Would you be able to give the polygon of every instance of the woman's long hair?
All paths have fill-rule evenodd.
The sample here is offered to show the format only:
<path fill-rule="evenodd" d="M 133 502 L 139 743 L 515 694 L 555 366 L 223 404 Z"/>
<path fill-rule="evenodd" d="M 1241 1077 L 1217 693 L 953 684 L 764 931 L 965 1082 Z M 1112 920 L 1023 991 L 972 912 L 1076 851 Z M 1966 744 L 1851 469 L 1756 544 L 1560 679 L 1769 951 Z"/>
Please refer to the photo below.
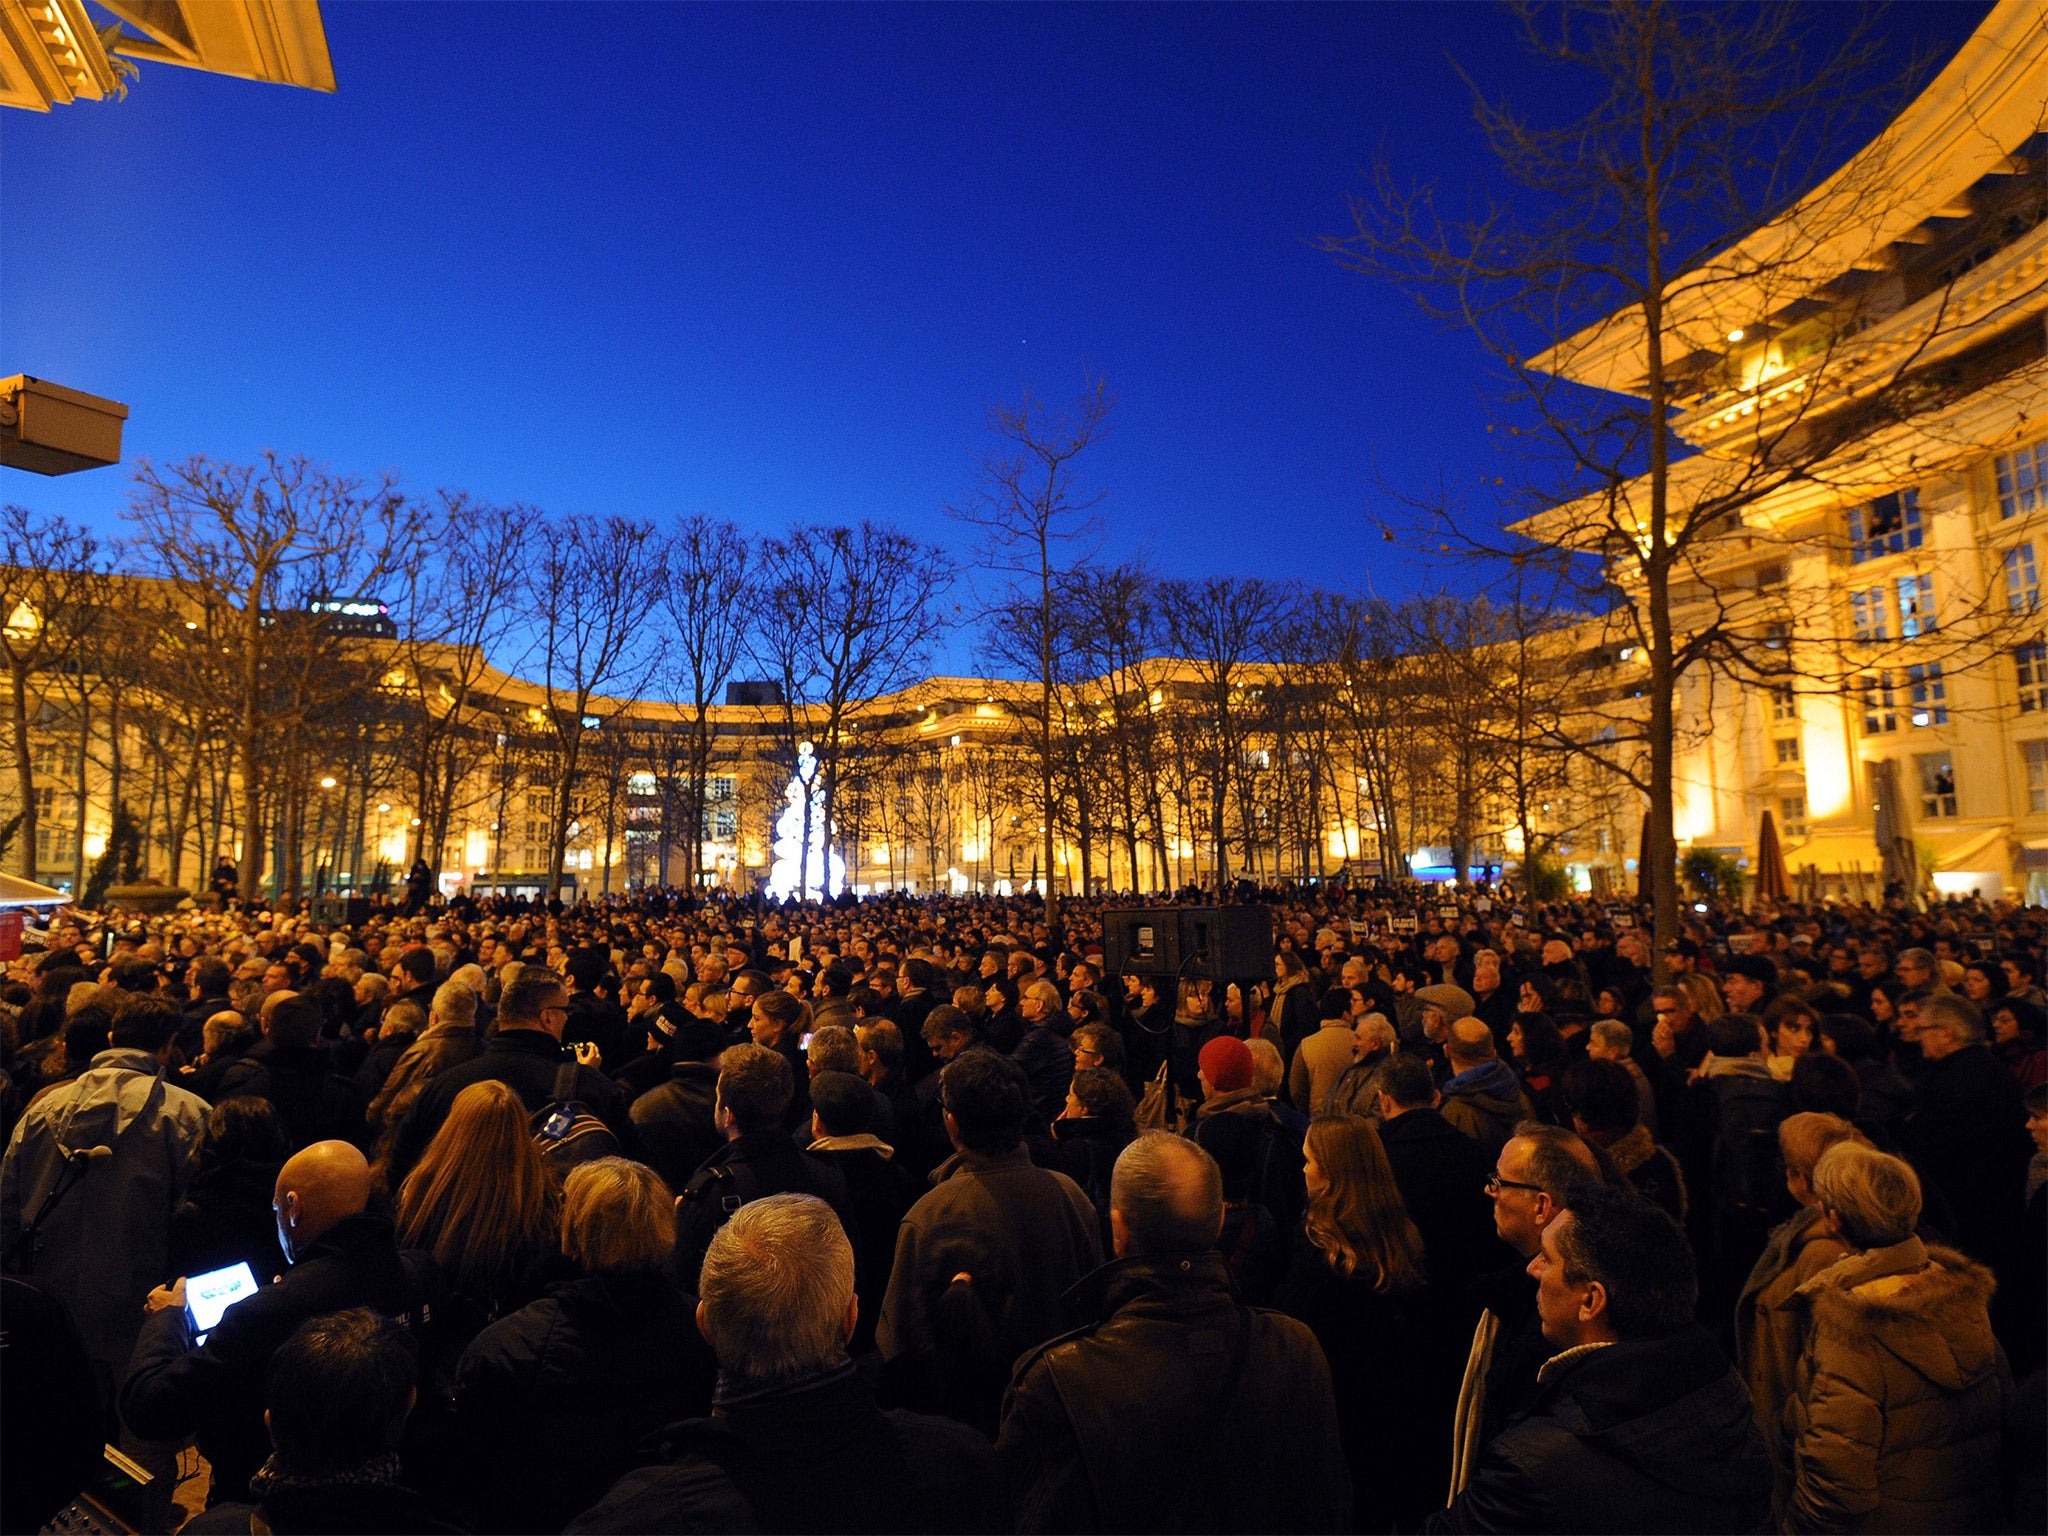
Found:
<path fill-rule="evenodd" d="M 1381 1294 L 1411 1291 L 1424 1285 L 1424 1254 L 1421 1236 L 1405 1209 L 1377 1130 L 1363 1117 L 1325 1114 L 1312 1121 L 1306 1137 L 1307 1148 L 1328 1184 L 1308 1201 L 1306 1235 L 1334 1270 L 1346 1278 L 1363 1277 Z"/>
<path fill-rule="evenodd" d="M 554 1249 L 560 1200 L 558 1186 L 532 1139 L 527 1111 L 516 1092 L 503 1082 L 483 1081 L 464 1089 L 455 1099 L 447 1119 L 401 1187 L 397 1202 L 397 1234 L 400 1247 L 428 1250 L 452 1289 L 489 1291 L 501 1283 L 522 1263 Z"/>

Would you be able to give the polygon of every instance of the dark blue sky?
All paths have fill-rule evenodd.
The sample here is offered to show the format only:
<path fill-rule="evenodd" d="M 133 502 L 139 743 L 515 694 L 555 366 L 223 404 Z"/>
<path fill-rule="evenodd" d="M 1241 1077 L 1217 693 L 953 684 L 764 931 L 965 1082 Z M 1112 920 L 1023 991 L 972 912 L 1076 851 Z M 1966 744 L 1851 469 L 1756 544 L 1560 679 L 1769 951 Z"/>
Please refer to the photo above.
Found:
<path fill-rule="evenodd" d="M 249 457 L 265 446 L 564 513 L 712 511 L 764 532 L 790 521 L 878 518 L 957 543 L 941 509 L 970 490 L 984 402 L 1030 387 L 1060 397 L 1097 369 L 1119 397 L 1113 432 L 1086 476 L 1107 494 L 1111 554 L 1146 547 L 1171 575 L 1223 570 L 1398 591 L 1415 581 L 1412 560 L 1379 540 L 1380 480 L 1415 489 L 1485 471 L 1490 383 L 1473 348 L 1310 247 L 1346 225 L 1345 199 L 1374 153 L 1456 188 L 1489 175 L 1450 54 L 1490 86 L 1514 86 L 1521 71 L 1510 19 L 1488 6 L 719 7 L 353 4 L 323 4 L 340 91 L 331 97 L 145 64 L 126 102 L 4 115 L 0 223 L 0 372 L 26 371 L 129 402 L 127 458 Z M 127 492 L 126 470 L 49 480 L 5 471 L 0 496 L 110 525 Z M 1951 48 L 1984 11 L 1978 3 L 1900 10 L 1900 32 Z"/>

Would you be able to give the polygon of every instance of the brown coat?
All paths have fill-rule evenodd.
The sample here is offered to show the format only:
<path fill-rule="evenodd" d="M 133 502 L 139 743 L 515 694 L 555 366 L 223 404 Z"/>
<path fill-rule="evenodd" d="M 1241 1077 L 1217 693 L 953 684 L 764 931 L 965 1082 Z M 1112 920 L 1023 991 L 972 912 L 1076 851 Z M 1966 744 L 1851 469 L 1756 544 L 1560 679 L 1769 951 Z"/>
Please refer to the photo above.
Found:
<path fill-rule="evenodd" d="M 1820 1273 L 1796 1292 L 1810 1309 L 1811 1330 L 1783 1420 L 1795 1477 L 1790 1507 L 1781 1512 L 1790 1531 L 1968 1533 L 1998 1528 L 2002 1425 L 2011 1376 L 1989 1326 L 1988 1307 L 1995 1283 L 1990 1271 L 1957 1252 L 1910 1237 L 1901 1243 L 1855 1255 Z"/>
<path fill-rule="evenodd" d="M 366 1114 L 371 1130 L 380 1139 L 403 1123 L 415 1102 L 432 1078 L 481 1054 L 482 1039 L 472 1027 L 436 1021 L 400 1056 Z"/>
<path fill-rule="evenodd" d="M 1848 1244 L 1828 1229 L 1818 1207 L 1806 1207 L 1775 1229 L 1743 1288 L 1735 1313 L 1737 1367 L 1751 1393 L 1759 1424 L 1777 1462 L 1780 1509 L 1790 1503 L 1792 1469 L 1778 1432 L 1786 1403 L 1795 1389 L 1796 1377 L 1805 1346 L 1810 1307 L 1796 1295 L 1809 1280 L 1854 1253 Z"/>

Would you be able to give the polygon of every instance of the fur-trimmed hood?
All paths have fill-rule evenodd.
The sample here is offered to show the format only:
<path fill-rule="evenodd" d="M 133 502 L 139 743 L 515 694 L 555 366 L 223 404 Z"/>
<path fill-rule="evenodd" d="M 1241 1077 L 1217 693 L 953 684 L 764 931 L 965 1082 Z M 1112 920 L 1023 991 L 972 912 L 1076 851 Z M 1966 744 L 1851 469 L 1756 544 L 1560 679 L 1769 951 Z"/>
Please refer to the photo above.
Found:
<path fill-rule="evenodd" d="M 1991 1271 L 1950 1248 L 1925 1244 L 1916 1236 L 1894 1245 L 1855 1254 L 1828 1268 L 1801 1287 L 1798 1294 L 1812 1302 L 1816 1327 L 1884 1349 L 1946 1392 L 1966 1391 L 1997 1372 L 1999 1354 L 1989 1326 L 1988 1308 L 1996 1283 Z"/>

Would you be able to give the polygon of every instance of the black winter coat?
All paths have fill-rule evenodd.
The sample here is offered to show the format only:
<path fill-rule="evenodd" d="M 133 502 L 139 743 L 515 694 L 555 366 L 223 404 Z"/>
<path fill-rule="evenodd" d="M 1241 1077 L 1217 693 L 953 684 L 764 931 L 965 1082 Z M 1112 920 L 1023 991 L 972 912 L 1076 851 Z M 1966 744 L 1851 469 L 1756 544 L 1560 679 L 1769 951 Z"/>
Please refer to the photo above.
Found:
<path fill-rule="evenodd" d="M 1380 1137 L 1403 1202 L 1424 1241 L 1431 1283 L 1441 1291 L 1461 1290 L 1476 1276 L 1507 1264 L 1514 1255 L 1498 1238 L 1486 1185 L 1495 1165 L 1477 1141 L 1461 1132 L 1434 1108 L 1415 1108 L 1381 1124 Z"/>
<path fill-rule="evenodd" d="M 143 1438 L 174 1441 L 193 1433 L 213 1470 L 213 1485 L 219 1499 L 244 1498 L 248 1481 L 268 1457 L 271 1446 L 264 1421 L 266 1375 L 272 1354 L 308 1318 L 364 1305 L 390 1316 L 409 1316 L 419 1301 L 419 1284 L 397 1251 L 390 1219 L 366 1214 L 345 1218 L 305 1249 L 276 1285 L 267 1285 L 229 1310 L 200 1347 L 192 1345 L 189 1319 L 183 1308 L 168 1308 L 149 1314 L 119 1398 L 121 1415 L 128 1427 Z"/>
<path fill-rule="evenodd" d="M 667 1080 L 633 1100 L 629 1113 L 639 1138 L 641 1159 L 661 1176 L 673 1193 L 679 1194 L 700 1165 L 725 1143 L 712 1121 L 718 1069 L 716 1062 L 680 1061 L 671 1066 Z"/>
<path fill-rule="evenodd" d="M 1123 1259 L 1101 1266 L 1067 1294 L 1073 1309 L 1101 1319 L 1032 1350 L 1019 1360 L 1003 1408 L 998 1452 L 1010 1477 L 1021 1532 L 1283 1531 L 1322 1532 L 1350 1529 L 1350 1490 L 1328 1365 L 1311 1331 L 1293 1318 L 1236 1303 L 1222 1255 L 1214 1253 Z"/>
<path fill-rule="evenodd" d="M 354 1077 L 367 1102 L 375 1099 L 382 1090 L 393 1068 L 418 1037 L 415 1033 L 380 1029 L 378 1036 L 370 1045 Z"/>
<path fill-rule="evenodd" d="M 1422 1523 L 1424 1533 L 1503 1532 L 1746 1532 L 1761 1529 L 1769 1511 L 1773 1472 L 1746 1389 L 1704 1330 L 1694 1326 L 1664 1338 L 1617 1343 L 1564 1361 L 1544 1380 L 1530 1409 L 1484 1448 L 1458 1501 Z"/>
<path fill-rule="evenodd" d="M 558 1068 L 574 1058 L 550 1034 L 538 1029 L 505 1030 L 489 1038 L 478 1055 L 433 1077 L 394 1136 L 388 1182 L 397 1189 L 443 1124 L 458 1093 L 480 1081 L 503 1081 L 517 1092 L 529 1113 L 552 1101 Z M 625 1100 L 616 1085 L 599 1070 L 579 1065 L 575 1082 L 576 1097 L 610 1128 L 629 1157 L 637 1146 Z"/>
<path fill-rule="evenodd" d="M 555 1532 L 632 1465 L 640 1442 L 671 1421 L 708 1410 L 717 1367 L 696 1328 L 692 1302 L 661 1275 L 579 1277 L 486 1328 L 464 1352 L 456 1377 L 455 1424 L 470 1485 L 459 1492 L 476 1508 L 478 1529 L 499 1532 Z"/>
<path fill-rule="evenodd" d="M 278 1243 L 276 1220 L 272 1205 L 279 1164 L 238 1161 L 207 1163 L 203 1157 L 171 1222 L 167 1266 L 168 1277 L 188 1277 L 246 1261 L 261 1284 L 283 1274 L 286 1262 Z"/>
<path fill-rule="evenodd" d="M 566 1527 L 572 1533 L 708 1532 L 755 1531 L 786 1533 L 996 1532 L 1011 1529 L 1000 1468 L 986 1439 L 961 1423 L 899 1410 L 881 1411 L 856 1368 L 848 1365 L 819 1378 L 777 1389 L 722 1395 L 712 1417 L 671 1425 L 657 1446 L 664 1464 L 629 1472 L 603 1499 Z"/>
<path fill-rule="evenodd" d="M 564 1031 L 564 1043 L 571 1046 L 584 1041 L 595 1043 L 599 1049 L 604 1070 L 615 1070 L 624 1065 L 632 1054 L 633 1033 L 623 1008 L 595 993 L 578 991 L 571 993 L 567 1005 L 569 1015 Z"/>
<path fill-rule="evenodd" d="M 1051 1127 L 1059 1149 L 1057 1170 L 1066 1174 L 1087 1194 L 1099 1214 L 1104 1252 L 1110 1252 L 1109 1203 L 1111 1180 L 1116 1160 L 1129 1140 L 1112 1122 L 1096 1118 L 1054 1119 Z"/>
<path fill-rule="evenodd" d="M 849 1350 L 856 1358 L 870 1353 L 892 1270 L 897 1232 L 903 1218 L 923 1192 L 925 1185 L 884 1151 L 872 1147 L 815 1147 L 805 1154 L 837 1171 L 845 1183 L 848 1231 L 855 1254 L 858 1319 Z"/>
<path fill-rule="evenodd" d="M 296 1150 L 323 1140 L 336 1139 L 366 1146 L 365 1112 L 369 1098 L 352 1078 L 339 1075 L 329 1052 L 316 1046 L 282 1046 L 267 1038 L 256 1044 L 224 1073 L 218 1088 L 219 1100 L 242 1096 L 263 1098 L 272 1104 L 291 1147 Z"/>
<path fill-rule="evenodd" d="M 833 1207 L 852 1238 L 845 1180 L 837 1169 L 798 1150 L 786 1130 L 772 1128 L 747 1134 L 724 1144 L 678 1190 L 677 1244 L 672 1278 L 693 1294 L 708 1244 L 738 1205 L 773 1194 L 794 1193 L 814 1195 Z"/>
<path fill-rule="evenodd" d="M 1952 1209 L 1957 1244 L 1980 1262 L 2002 1267 L 2011 1256 L 2024 1200 L 2024 1183 L 2031 1149 L 2024 1127 L 2023 1095 L 2017 1081 L 1983 1045 L 1974 1045 L 1921 1065 L 1918 1102 L 1900 1128 L 1901 1149 L 1923 1177 L 1937 1187 Z"/>
<path fill-rule="evenodd" d="M 1451 1312 L 1427 1288 L 1403 1295 L 1378 1293 L 1366 1279 L 1341 1277 L 1304 1236 L 1273 1305 L 1309 1326 L 1328 1361 L 1353 1493 L 1353 1530 L 1407 1529 L 1441 1503 L 1449 1479 L 1450 1426 L 1471 1334 L 1470 1319 Z"/>

